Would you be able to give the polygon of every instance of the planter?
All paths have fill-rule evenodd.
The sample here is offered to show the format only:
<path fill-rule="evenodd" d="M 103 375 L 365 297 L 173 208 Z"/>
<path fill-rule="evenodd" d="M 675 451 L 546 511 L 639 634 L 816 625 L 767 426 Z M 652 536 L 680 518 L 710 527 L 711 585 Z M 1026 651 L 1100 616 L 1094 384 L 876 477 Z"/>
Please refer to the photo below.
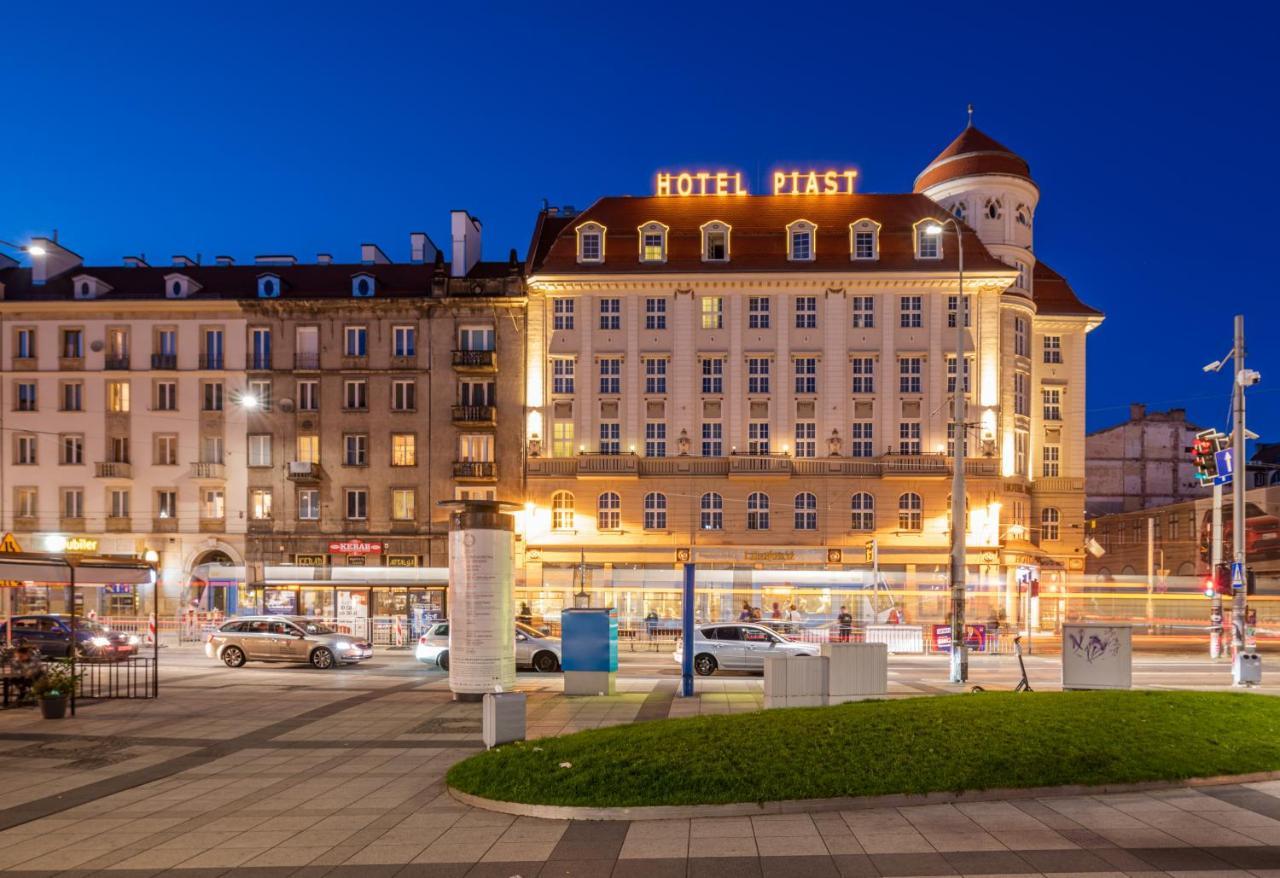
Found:
<path fill-rule="evenodd" d="M 56 697 L 43 697 L 38 700 L 43 718 L 48 719 L 60 719 L 65 717 L 67 709 L 68 696 L 58 696 Z"/>

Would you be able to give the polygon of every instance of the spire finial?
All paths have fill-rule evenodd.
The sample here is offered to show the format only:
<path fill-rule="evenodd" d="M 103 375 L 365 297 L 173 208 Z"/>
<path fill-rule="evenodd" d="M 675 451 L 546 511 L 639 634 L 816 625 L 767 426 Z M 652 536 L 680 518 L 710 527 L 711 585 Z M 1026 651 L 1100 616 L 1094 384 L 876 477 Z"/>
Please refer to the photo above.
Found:
<path fill-rule="evenodd" d="M 967 107 L 968 118 L 967 127 L 973 127 L 973 120 L 974 108 L 972 103 L 969 103 Z"/>

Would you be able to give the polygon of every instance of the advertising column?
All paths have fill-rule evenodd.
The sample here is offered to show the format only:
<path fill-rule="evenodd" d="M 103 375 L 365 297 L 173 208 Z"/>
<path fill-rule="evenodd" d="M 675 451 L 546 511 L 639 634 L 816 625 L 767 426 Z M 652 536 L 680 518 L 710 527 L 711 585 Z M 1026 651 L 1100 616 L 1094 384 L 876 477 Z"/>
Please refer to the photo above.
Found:
<path fill-rule="evenodd" d="M 449 538 L 449 569 L 448 602 L 450 618 L 450 647 L 449 680 L 456 701 L 480 701 L 484 693 L 510 690 L 515 684 L 515 658 L 513 588 L 514 517 L 500 512 L 498 501 L 460 501 L 459 508 L 452 514 Z"/>

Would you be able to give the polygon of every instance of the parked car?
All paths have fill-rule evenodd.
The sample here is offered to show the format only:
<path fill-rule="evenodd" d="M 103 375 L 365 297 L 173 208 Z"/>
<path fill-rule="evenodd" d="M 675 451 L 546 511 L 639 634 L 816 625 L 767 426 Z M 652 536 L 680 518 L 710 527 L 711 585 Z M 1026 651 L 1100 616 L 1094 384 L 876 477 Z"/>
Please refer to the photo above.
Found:
<path fill-rule="evenodd" d="M 357 663 L 373 656 L 372 645 L 365 640 L 337 631 L 323 622 L 305 617 L 268 615 L 241 617 L 228 621 L 208 636 L 205 646 L 206 655 L 217 658 L 230 667 L 239 667 L 250 661 L 309 663 L 319 669 L 328 669 L 344 664 Z"/>
<path fill-rule="evenodd" d="M 818 656 L 820 647 L 816 644 L 792 641 L 763 625 L 751 623 L 720 623 L 697 626 L 693 644 L 693 666 L 697 675 L 706 676 L 713 674 L 717 669 L 763 672 L 765 658 L 772 655 L 793 655 Z M 682 640 L 676 647 L 673 658 L 677 664 L 682 664 L 684 644 Z"/>
<path fill-rule="evenodd" d="M 71 616 L 58 614 L 12 616 L 13 628 L 12 641 L 16 643 L 24 640 L 47 657 L 69 657 L 71 653 Z M 75 620 L 75 639 L 78 644 L 77 656 L 84 658 L 122 659 L 135 655 L 138 651 L 140 640 L 139 636 L 113 630 L 100 623 L 87 618 L 77 616 Z M 0 621 L 0 643 L 5 640 L 8 632 L 4 623 Z"/>
<path fill-rule="evenodd" d="M 545 673 L 551 673 L 561 670 L 562 655 L 560 639 L 548 636 L 528 625 L 515 623 L 515 647 L 517 668 L 526 668 Z M 422 662 L 436 665 L 445 670 L 449 668 L 449 621 L 434 622 L 419 638 L 415 651 L 416 658 Z"/>

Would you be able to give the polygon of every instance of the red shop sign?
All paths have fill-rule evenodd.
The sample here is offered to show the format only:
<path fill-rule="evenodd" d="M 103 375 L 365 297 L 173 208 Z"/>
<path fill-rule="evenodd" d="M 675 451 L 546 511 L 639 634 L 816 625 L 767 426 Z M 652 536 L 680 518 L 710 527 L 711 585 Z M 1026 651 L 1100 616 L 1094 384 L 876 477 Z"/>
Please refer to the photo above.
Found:
<path fill-rule="evenodd" d="M 351 555 L 382 554 L 384 545 L 380 542 L 370 542 L 357 539 L 352 540 L 336 541 L 329 542 L 328 549 L 329 554 Z"/>

